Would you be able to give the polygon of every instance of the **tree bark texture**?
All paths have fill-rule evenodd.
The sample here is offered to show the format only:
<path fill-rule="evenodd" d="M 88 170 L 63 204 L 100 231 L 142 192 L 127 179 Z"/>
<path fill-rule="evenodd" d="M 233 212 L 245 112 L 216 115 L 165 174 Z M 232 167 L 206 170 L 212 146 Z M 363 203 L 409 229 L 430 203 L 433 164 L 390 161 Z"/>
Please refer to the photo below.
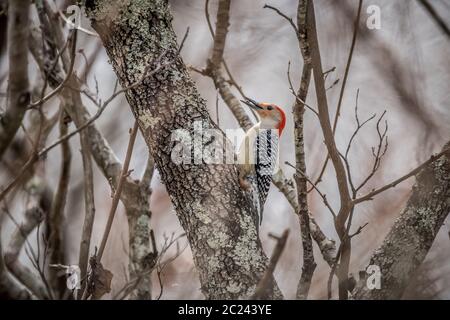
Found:
<path fill-rule="evenodd" d="M 299 209 L 298 214 L 302 240 L 303 258 L 303 262 L 302 271 L 296 294 L 297 299 L 307 299 L 316 265 L 314 258 L 313 246 L 311 236 L 309 214 L 309 210 L 307 198 L 307 178 L 297 172 L 294 176 L 297 188 L 297 196 L 299 204 Z M 306 33 L 306 22 L 307 0 L 298 2 L 297 21 L 299 46 L 303 59 L 303 66 L 300 84 L 297 94 L 298 98 L 302 101 L 306 101 L 311 77 L 311 66 Z M 304 116 L 305 106 L 296 98 L 293 109 L 294 121 L 294 134 L 296 165 L 297 169 L 306 174 L 306 164 L 304 142 Z"/>
<path fill-rule="evenodd" d="M 7 33 L 8 43 L 9 72 L 8 81 L 8 100 L 7 107 L 4 113 L 0 114 L 0 156 L 2 156 L 14 137 L 22 122 L 27 107 L 30 101 L 30 96 L 28 76 L 28 49 L 29 19 L 29 14 L 30 0 L 18 0 L 14 1 L 10 1 L 8 7 L 8 29 Z"/>

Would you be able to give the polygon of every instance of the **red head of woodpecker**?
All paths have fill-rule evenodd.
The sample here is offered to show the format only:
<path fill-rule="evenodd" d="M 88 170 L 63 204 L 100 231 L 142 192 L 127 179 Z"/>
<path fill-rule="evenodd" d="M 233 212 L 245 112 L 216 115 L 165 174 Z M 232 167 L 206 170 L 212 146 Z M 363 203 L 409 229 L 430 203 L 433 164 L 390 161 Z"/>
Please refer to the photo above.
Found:
<path fill-rule="evenodd" d="M 259 103 L 251 99 L 241 101 L 245 104 L 251 108 L 256 111 L 260 121 L 259 128 L 262 129 L 278 129 L 279 136 L 281 136 L 283 130 L 286 124 L 286 116 L 283 110 L 278 106 L 274 104 L 266 103 Z"/>

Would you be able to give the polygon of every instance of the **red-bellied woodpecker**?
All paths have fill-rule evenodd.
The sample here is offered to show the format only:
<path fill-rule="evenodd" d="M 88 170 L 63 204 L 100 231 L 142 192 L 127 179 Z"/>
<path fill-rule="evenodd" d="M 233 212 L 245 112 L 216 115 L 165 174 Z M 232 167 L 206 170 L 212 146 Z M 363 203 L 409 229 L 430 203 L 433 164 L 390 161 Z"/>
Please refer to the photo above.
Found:
<path fill-rule="evenodd" d="M 278 150 L 279 139 L 286 123 L 286 117 L 284 111 L 279 107 L 273 104 L 263 103 L 259 103 L 251 99 L 241 101 L 255 110 L 260 121 L 247 131 L 238 152 L 239 170 L 239 180 L 241 188 L 252 193 L 253 198 L 258 214 L 259 225 L 261 224 L 263 216 L 263 209 L 269 190 L 272 176 L 278 168 L 279 153 Z"/>

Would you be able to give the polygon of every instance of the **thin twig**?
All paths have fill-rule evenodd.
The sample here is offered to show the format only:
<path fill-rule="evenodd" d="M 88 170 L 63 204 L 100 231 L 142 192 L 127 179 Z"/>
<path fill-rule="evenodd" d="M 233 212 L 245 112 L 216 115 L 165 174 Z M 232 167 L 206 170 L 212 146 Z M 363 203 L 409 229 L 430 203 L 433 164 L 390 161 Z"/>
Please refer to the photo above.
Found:
<path fill-rule="evenodd" d="M 312 186 L 317 192 L 321 198 L 322 198 L 325 205 L 329 210 L 333 217 L 336 218 L 336 214 L 328 202 L 326 195 L 322 193 L 318 187 L 308 178 L 306 174 L 287 161 L 286 160 L 285 164 L 293 168 L 305 178 Z"/>
<path fill-rule="evenodd" d="M 191 27 L 187 27 L 186 31 L 182 40 L 180 44 L 180 46 L 178 50 L 178 52 L 179 54 L 182 50 L 184 46 L 186 40 L 189 34 L 190 28 Z"/>
<path fill-rule="evenodd" d="M 295 92 L 290 74 L 290 60 L 288 63 L 287 75 L 289 86 L 291 92 L 295 97 L 297 101 L 298 102 L 302 105 L 306 107 L 311 111 L 318 117 L 319 115 L 317 111 L 312 107 L 309 105 Z"/>
<path fill-rule="evenodd" d="M 398 185 L 398 184 L 415 175 L 426 166 L 437 160 L 444 155 L 448 154 L 450 151 L 450 149 L 447 148 L 435 155 L 433 155 L 427 160 L 406 174 L 386 185 L 377 189 L 373 190 L 367 194 L 356 199 L 351 202 L 355 205 L 368 200 L 372 200 L 375 196 L 385 191 Z"/>
<path fill-rule="evenodd" d="M 69 68 L 63 81 L 51 92 L 44 97 L 35 102 L 30 103 L 28 107 L 31 108 L 35 108 L 41 105 L 47 101 L 61 91 L 65 86 L 72 76 L 72 73 L 75 62 L 76 46 L 77 30 L 75 29 L 74 28 L 69 36 L 70 41 L 72 41 L 71 54 L 71 58 Z M 56 60 L 55 65 L 56 67 L 56 64 L 57 60 Z"/>
<path fill-rule="evenodd" d="M 357 11 L 357 15 L 354 22 L 354 27 L 351 45 L 347 61 L 341 88 L 335 117 L 333 125 L 333 134 L 335 134 L 338 122 L 338 119 L 340 115 L 343 98 L 345 91 L 346 85 L 351 64 L 357 37 L 359 28 L 359 23 L 361 14 L 361 10 L 363 2 L 363 0 L 359 0 L 358 8 Z"/>
<path fill-rule="evenodd" d="M 439 16 L 439 15 L 435 9 L 428 0 L 418 0 L 418 1 L 430 15 L 432 18 L 447 37 L 450 39 L 450 29 L 448 25 L 445 22 L 443 18 Z"/>
<path fill-rule="evenodd" d="M 335 134 L 337 126 L 341 108 L 344 93 L 352 59 L 355 45 L 359 28 L 359 24 L 362 2 L 362 0 L 360 0 L 358 8 L 357 18 L 356 18 L 354 26 L 354 30 L 348 58 L 344 74 L 344 77 L 340 92 L 337 109 L 334 120 L 333 125 L 333 135 Z M 330 158 L 328 152 L 324 161 L 318 176 L 315 181 L 315 184 L 319 184 L 322 180 L 322 178 L 325 172 Z M 312 188 L 307 191 L 310 192 Z"/>
<path fill-rule="evenodd" d="M 136 120 L 134 126 L 131 131 L 129 140 L 125 159 L 116 190 L 113 197 L 112 203 L 108 217 L 108 219 L 98 251 L 97 257 L 100 262 L 102 257 L 105 248 L 115 215 L 116 210 L 120 199 L 120 195 L 122 191 L 123 184 L 125 180 L 128 175 L 128 170 L 136 137 L 138 130 L 138 123 Z"/>
<path fill-rule="evenodd" d="M 266 4 L 262 7 L 270 9 L 274 11 L 279 15 L 288 21 L 290 25 L 291 25 L 295 32 L 295 34 L 298 34 L 299 32 L 297 27 L 293 21 L 293 19 L 289 17 L 278 9 L 272 6 Z"/>

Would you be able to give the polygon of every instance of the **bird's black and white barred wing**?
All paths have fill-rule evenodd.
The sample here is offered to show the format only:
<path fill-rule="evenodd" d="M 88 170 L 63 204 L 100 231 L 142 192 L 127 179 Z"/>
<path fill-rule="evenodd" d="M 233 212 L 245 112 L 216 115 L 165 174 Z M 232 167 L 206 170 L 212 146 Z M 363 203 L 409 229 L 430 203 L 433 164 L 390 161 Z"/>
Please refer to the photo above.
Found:
<path fill-rule="evenodd" d="M 276 130 L 272 130 L 260 129 L 254 143 L 254 154 L 256 155 L 255 164 L 255 175 L 251 182 L 258 196 L 259 203 L 257 207 L 259 218 L 259 224 L 261 224 L 263 216 L 263 209 L 271 184 L 271 178 L 278 164 L 278 151 L 279 137 Z"/>

